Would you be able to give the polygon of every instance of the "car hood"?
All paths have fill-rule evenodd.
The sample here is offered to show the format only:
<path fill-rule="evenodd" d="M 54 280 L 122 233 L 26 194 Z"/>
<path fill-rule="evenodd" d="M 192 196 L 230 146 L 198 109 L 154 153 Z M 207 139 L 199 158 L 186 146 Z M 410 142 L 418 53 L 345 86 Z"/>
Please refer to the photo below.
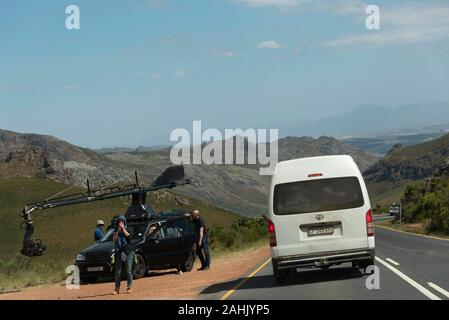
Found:
<path fill-rule="evenodd" d="M 115 247 L 114 242 L 110 241 L 106 242 L 100 242 L 96 243 L 89 247 L 85 249 L 84 249 L 80 252 L 81 254 L 90 253 L 110 252 L 112 253 L 114 251 Z"/>
<path fill-rule="evenodd" d="M 113 241 L 108 241 L 104 242 L 98 242 L 87 248 L 80 251 L 81 254 L 90 253 L 99 253 L 110 252 L 112 253 L 115 249 L 115 245 Z M 135 245 L 141 242 L 143 240 L 139 239 L 132 239 L 130 245 Z"/>

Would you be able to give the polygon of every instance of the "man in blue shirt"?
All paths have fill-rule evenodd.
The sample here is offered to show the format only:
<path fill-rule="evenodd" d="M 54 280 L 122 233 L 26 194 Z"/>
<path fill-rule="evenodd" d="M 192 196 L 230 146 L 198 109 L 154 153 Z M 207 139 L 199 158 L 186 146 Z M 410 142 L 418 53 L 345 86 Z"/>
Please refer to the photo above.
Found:
<path fill-rule="evenodd" d="M 94 232 L 94 241 L 98 241 L 103 237 L 104 233 L 103 234 L 104 221 L 102 220 L 98 220 L 96 226 L 96 228 Z"/>

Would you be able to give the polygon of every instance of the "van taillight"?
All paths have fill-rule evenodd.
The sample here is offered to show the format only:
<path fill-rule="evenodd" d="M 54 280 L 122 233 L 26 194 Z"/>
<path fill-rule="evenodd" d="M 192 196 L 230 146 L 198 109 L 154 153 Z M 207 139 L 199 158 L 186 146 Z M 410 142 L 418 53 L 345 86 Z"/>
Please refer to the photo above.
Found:
<path fill-rule="evenodd" d="M 268 228 L 269 236 L 270 246 L 273 247 L 277 246 L 276 235 L 275 231 L 275 227 L 272 221 L 270 220 L 268 220 Z"/>
<path fill-rule="evenodd" d="M 366 220 L 367 232 L 367 236 L 370 237 L 374 236 L 374 223 L 372 215 L 372 211 L 370 208 L 366 214 Z"/>

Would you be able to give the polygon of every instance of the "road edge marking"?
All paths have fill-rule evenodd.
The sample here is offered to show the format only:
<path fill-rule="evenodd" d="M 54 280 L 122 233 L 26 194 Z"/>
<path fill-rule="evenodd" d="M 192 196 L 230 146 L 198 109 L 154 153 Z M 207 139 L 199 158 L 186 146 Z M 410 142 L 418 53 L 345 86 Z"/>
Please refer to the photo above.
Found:
<path fill-rule="evenodd" d="M 400 266 L 400 263 L 397 262 L 390 258 L 386 258 L 385 260 L 391 263 L 396 266 Z"/>
<path fill-rule="evenodd" d="M 432 288 L 440 293 L 446 297 L 449 298 L 449 292 L 446 290 L 431 282 L 428 282 L 428 285 Z"/>
<path fill-rule="evenodd" d="M 225 300 L 228 298 L 245 283 L 251 278 L 255 275 L 261 270 L 270 262 L 272 258 L 271 257 L 261 265 L 254 271 L 250 274 L 233 288 L 226 293 L 226 294 L 222 296 L 219 300 Z"/>
<path fill-rule="evenodd" d="M 379 225 L 375 225 L 375 227 L 383 228 L 386 229 L 394 231 L 401 233 L 408 234 L 421 237 L 428 238 L 432 239 L 437 240 L 449 241 L 449 239 L 433 236 L 431 236 L 420 234 L 415 233 L 406 231 L 398 230 L 390 227 Z"/>
<path fill-rule="evenodd" d="M 406 282 L 412 286 L 416 289 L 421 293 L 431 300 L 443 300 L 437 296 L 417 282 L 406 275 L 393 266 L 384 261 L 378 257 L 376 255 L 375 259 L 383 265 L 389 269 Z"/>

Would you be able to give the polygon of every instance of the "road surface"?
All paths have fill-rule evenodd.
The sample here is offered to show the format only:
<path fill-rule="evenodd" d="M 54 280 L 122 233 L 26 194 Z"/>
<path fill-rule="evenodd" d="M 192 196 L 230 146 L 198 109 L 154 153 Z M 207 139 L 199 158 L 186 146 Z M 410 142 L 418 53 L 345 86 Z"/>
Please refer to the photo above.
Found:
<path fill-rule="evenodd" d="M 428 299 L 437 300 L 449 300 L 449 241 L 435 239 L 395 231 L 383 228 L 376 227 L 376 264 L 379 268 L 380 280 L 380 290 L 370 290 L 366 288 L 367 275 L 362 274 L 361 270 L 351 268 L 350 264 L 332 267 L 328 270 L 318 270 L 304 271 L 290 276 L 286 284 L 277 285 L 272 275 L 272 266 L 268 258 L 260 262 L 260 267 L 246 276 L 236 280 L 217 284 L 205 288 L 201 293 L 200 298 L 204 299 L 255 300 L 267 300 L 271 299 L 288 300 L 313 300 L 317 299 L 346 300 L 374 300 L 378 299 L 387 300 L 424 300 Z"/>

